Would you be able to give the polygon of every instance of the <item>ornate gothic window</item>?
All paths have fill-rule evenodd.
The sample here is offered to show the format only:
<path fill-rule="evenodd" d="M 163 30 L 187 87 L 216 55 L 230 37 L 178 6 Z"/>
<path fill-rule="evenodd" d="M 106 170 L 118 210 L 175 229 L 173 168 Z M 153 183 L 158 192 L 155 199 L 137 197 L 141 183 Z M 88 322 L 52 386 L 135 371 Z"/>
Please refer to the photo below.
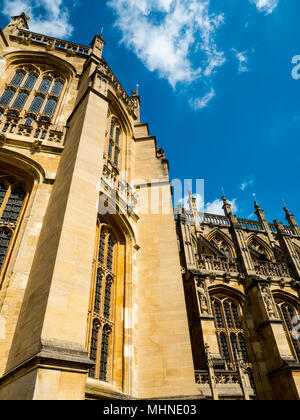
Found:
<path fill-rule="evenodd" d="M 121 130 L 119 125 L 115 119 L 113 118 L 111 122 L 110 129 L 110 136 L 108 146 L 108 155 L 109 159 L 113 161 L 114 165 L 119 168 L 120 148 Z"/>
<path fill-rule="evenodd" d="M 241 308 L 233 299 L 225 297 L 223 298 L 212 297 L 212 304 L 215 320 L 216 331 L 220 348 L 220 352 L 227 363 L 232 369 L 236 369 L 236 361 L 240 353 L 244 363 L 251 369 L 251 365 L 247 350 L 245 339 L 245 333 L 242 325 L 241 314 Z"/>
<path fill-rule="evenodd" d="M 116 248 L 117 244 L 111 231 L 110 227 L 104 224 L 100 224 L 99 231 L 100 229 L 97 246 L 97 258 L 95 259 L 94 280 L 92 290 L 92 306 L 90 310 L 90 317 L 91 326 L 89 346 L 90 348 L 90 357 L 95 363 L 94 367 L 90 369 L 89 376 L 96 379 L 109 382 L 111 379 L 111 373 L 109 369 L 110 361 L 112 356 L 111 339 L 114 329 L 114 312 L 113 308 L 114 300 L 114 294 L 116 278 L 115 270 Z"/>
<path fill-rule="evenodd" d="M 0 274 L 8 257 L 10 246 L 17 230 L 18 225 L 22 215 L 23 210 L 27 200 L 28 194 L 28 189 L 22 180 L 10 174 L 0 170 Z"/>
<path fill-rule="evenodd" d="M 284 324 L 285 331 L 289 341 L 292 352 L 297 361 L 300 362 L 300 339 L 296 339 L 293 335 L 294 329 L 298 323 L 300 318 L 300 313 L 299 309 L 296 309 L 292 304 L 281 301 L 277 304 L 281 318 Z"/>
<path fill-rule="evenodd" d="M 51 70 L 46 71 L 37 68 L 32 65 L 24 65 L 16 69 L 13 77 L 0 97 L 0 104 L 3 108 L 0 112 L 5 113 L 5 107 L 12 107 L 16 109 L 16 116 L 25 119 L 25 124 L 28 125 L 27 118 L 32 116 L 25 113 L 28 111 L 37 114 L 43 114 L 47 120 L 48 125 L 54 116 L 59 104 L 65 84 L 65 81 L 62 76 Z M 9 121 L 7 121 L 8 127 L 5 131 L 5 123 L 4 121 L 3 132 L 7 131 L 10 125 Z M 40 120 L 42 122 L 42 115 Z M 36 119 L 34 118 L 31 123 Z"/>
<path fill-rule="evenodd" d="M 229 258 L 233 258 L 233 255 L 231 247 L 229 245 L 220 235 L 216 234 L 211 241 L 211 242 L 225 257 Z"/>

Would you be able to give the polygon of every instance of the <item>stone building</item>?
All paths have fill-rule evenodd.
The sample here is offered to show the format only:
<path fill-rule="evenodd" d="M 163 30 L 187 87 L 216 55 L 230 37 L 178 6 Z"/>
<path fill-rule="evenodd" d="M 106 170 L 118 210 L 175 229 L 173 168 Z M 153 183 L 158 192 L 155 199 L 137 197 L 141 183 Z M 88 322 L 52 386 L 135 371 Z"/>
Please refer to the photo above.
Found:
<path fill-rule="evenodd" d="M 293 316 L 298 312 L 298 294 L 300 238 L 295 219 L 287 212 L 291 227 L 268 225 L 261 210 L 257 208 L 259 223 L 236 220 L 225 201 L 226 217 L 206 216 L 200 221 L 191 198 L 191 212 L 182 213 L 174 222 L 168 161 L 146 124 L 140 121 L 140 98 L 137 91 L 127 94 L 102 55 L 105 41 L 96 34 L 89 47 L 31 32 L 27 14 L 12 17 L 7 27 L 0 31 L 0 400 L 166 399 L 239 398 L 298 398 L 299 380 L 298 366 L 299 348 L 291 334 Z M 228 304 L 233 318 L 228 321 Z M 177 236 L 182 247 L 179 255 Z"/>
<path fill-rule="evenodd" d="M 285 208 L 288 227 L 276 221 L 272 224 L 268 223 L 264 212 L 255 201 L 255 209 L 258 221 L 239 219 L 235 216 L 228 201 L 223 196 L 225 216 L 198 213 L 195 199 L 190 193 L 188 210 L 180 208 L 176 211 L 177 234 L 178 238 L 195 371 L 197 386 L 208 399 L 230 399 L 298 400 L 300 391 L 300 344 L 293 326 L 298 325 L 300 318 L 299 284 L 300 278 L 300 230 L 293 215 Z"/>

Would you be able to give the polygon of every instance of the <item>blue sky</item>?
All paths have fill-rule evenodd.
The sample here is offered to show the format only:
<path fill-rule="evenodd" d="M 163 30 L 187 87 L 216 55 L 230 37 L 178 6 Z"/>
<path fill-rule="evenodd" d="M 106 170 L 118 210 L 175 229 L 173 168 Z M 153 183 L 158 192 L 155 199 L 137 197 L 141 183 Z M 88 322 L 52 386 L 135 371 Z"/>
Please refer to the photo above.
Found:
<path fill-rule="evenodd" d="M 292 57 L 300 55 L 299 24 L 300 0 L 79 0 L 75 1 L 67 0 L 0 0 L 0 27 L 6 26 L 9 16 L 30 7 L 28 14 L 32 16 L 31 30 L 89 45 L 95 33 L 99 33 L 102 26 L 106 43 L 104 56 L 128 93 L 138 84 L 142 102 L 142 121 L 149 123 L 151 134 L 157 136 L 158 145 L 163 147 L 170 162 L 170 178 L 190 179 L 205 178 L 206 211 L 219 211 L 223 186 L 227 196 L 233 203 L 239 217 L 253 217 L 253 192 L 270 221 L 276 218 L 283 221 L 283 198 L 300 222 L 300 204 L 298 186 L 300 115 L 300 80 L 292 79 Z"/>

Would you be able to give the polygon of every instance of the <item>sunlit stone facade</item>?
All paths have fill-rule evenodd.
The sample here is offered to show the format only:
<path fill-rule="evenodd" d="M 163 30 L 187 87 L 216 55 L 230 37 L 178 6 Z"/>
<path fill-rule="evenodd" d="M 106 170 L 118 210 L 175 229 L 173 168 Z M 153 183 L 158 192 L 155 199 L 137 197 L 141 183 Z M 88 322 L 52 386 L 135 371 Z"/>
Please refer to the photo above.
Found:
<path fill-rule="evenodd" d="M 207 216 L 199 220 L 191 198 L 191 210 L 174 218 L 168 162 L 163 151 L 140 118 L 140 98 L 136 89 L 129 97 L 102 56 L 104 44 L 102 37 L 96 34 L 89 47 L 31 32 L 29 28 L 29 17 L 24 13 L 13 18 L 7 27 L 0 31 L 0 400 L 186 399 L 223 398 L 298 398 L 299 377 L 298 368 L 299 350 L 291 335 L 294 312 L 298 314 L 299 250 L 299 230 L 293 217 L 287 212 L 291 228 L 266 223 L 261 209 L 257 208 L 260 221 L 252 227 L 234 217 L 225 201 L 226 218 Z"/>

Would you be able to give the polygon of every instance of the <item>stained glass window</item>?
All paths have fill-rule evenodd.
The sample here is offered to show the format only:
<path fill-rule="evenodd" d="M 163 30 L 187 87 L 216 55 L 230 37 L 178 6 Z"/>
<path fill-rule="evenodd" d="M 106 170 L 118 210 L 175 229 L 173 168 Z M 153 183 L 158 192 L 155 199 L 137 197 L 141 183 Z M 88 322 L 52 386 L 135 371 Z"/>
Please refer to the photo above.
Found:
<path fill-rule="evenodd" d="M 289 333 L 290 339 L 291 344 L 294 350 L 298 360 L 300 363 L 300 339 L 296 339 L 293 334 L 295 326 L 294 322 L 296 317 L 299 316 L 299 313 L 292 305 L 283 303 L 280 307 L 281 309 L 281 317 L 284 322 L 285 328 L 288 333 Z"/>
<path fill-rule="evenodd" d="M 111 306 L 111 297 L 112 285 L 112 281 L 110 277 L 109 276 L 106 280 L 105 293 L 104 305 L 103 316 L 108 319 L 110 318 Z"/>
<path fill-rule="evenodd" d="M 19 93 L 15 100 L 13 104 L 13 108 L 22 109 L 23 109 L 24 106 L 28 98 L 28 94 L 24 92 L 20 92 L 22 93 Z"/>
<path fill-rule="evenodd" d="M 26 127 L 27 126 L 31 126 L 33 121 L 34 121 L 34 118 L 30 117 L 28 117 L 25 122 Z"/>
<path fill-rule="evenodd" d="M 17 71 L 12 80 L 10 84 L 14 86 L 20 86 L 25 76 L 25 74 L 23 72 L 19 71 Z"/>
<path fill-rule="evenodd" d="M 99 269 L 97 273 L 96 284 L 95 292 L 94 307 L 94 311 L 99 314 L 100 314 L 101 306 L 101 302 L 102 284 L 102 274 Z"/>
<path fill-rule="evenodd" d="M 11 223 L 16 224 L 20 214 L 26 194 L 26 193 L 23 186 L 17 186 L 12 189 L 10 196 L 8 200 L 3 214 L 1 220 L 3 222 Z"/>
<path fill-rule="evenodd" d="M 3 228 L 1 229 L 0 230 L 0 270 L 2 269 L 3 263 L 5 259 L 10 242 L 12 236 L 12 232 L 8 229 L 7 228 Z"/>
<path fill-rule="evenodd" d="M 36 76 L 32 74 L 30 75 L 29 75 L 25 82 L 23 87 L 27 89 L 33 89 L 33 87 L 34 87 L 37 80 L 37 76 Z"/>
<path fill-rule="evenodd" d="M 98 261 L 100 264 L 104 264 L 104 258 L 105 248 L 105 244 L 106 234 L 104 230 L 102 228 L 100 236 L 99 252 L 98 255 Z"/>
<path fill-rule="evenodd" d="M 43 113 L 46 115 L 53 116 L 57 105 L 57 101 L 54 99 L 48 99 L 48 100 L 44 109 Z"/>
<path fill-rule="evenodd" d="M 113 138 L 114 134 L 114 130 L 115 126 L 114 122 L 111 123 L 110 132 L 110 137 Z"/>
<path fill-rule="evenodd" d="M 0 207 L 2 206 L 3 202 L 8 190 L 8 187 L 6 183 L 0 182 Z"/>
<path fill-rule="evenodd" d="M 114 159 L 114 163 L 117 167 L 119 163 L 119 151 L 116 147 L 115 149 Z"/>
<path fill-rule="evenodd" d="M 108 326 L 104 326 L 102 334 L 101 352 L 100 369 L 100 380 L 105 381 L 107 381 L 108 358 L 109 354 L 109 346 L 110 330 Z"/>
<path fill-rule="evenodd" d="M 8 106 L 10 103 L 15 94 L 15 90 L 9 88 L 5 90 L 1 98 L 0 99 L 0 104 L 6 106 Z"/>
<path fill-rule="evenodd" d="M 44 101 L 44 97 L 38 95 L 34 98 L 29 110 L 33 112 L 40 112 L 42 106 Z"/>
<path fill-rule="evenodd" d="M 61 94 L 63 87 L 64 86 L 62 82 L 58 81 L 55 81 L 55 82 L 52 89 L 51 94 L 53 94 L 59 96 Z"/>
<path fill-rule="evenodd" d="M 92 329 L 92 333 L 90 349 L 90 359 L 94 362 L 96 362 L 97 357 L 98 341 L 98 325 L 96 320 L 94 320 Z M 93 378 L 95 377 L 95 365 L 91 367 L 89 371 L 89 376 Z"/>
<path fill-rule="evenodd" d="M 41 92 L 47 93 L 49 91 L 52 81 L 52 80 L 48 78 L 44 78 L 46 79 L 43 79 L 40 85 L 38 90 Z"/>
<path fill-rule="evenodd" d="M 113 236 L 110 236 L 108 242 L 107 259 L 107 266 L 108 270 L 112 271 L 113 267 L 113 261 L 114 245 L 114 241 L 112 237 Z"/>

